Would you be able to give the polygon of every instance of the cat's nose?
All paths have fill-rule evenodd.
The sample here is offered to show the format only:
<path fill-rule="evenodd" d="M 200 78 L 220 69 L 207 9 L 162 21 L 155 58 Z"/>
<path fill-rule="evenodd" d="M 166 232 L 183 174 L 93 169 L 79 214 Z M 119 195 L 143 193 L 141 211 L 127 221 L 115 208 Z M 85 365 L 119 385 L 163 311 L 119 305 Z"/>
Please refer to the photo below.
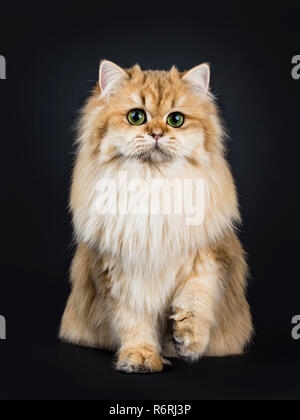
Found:
<path fill-rule="evenodd" d="M 163 135 L 162 133 L 151 133 L 151 135 L 155 140 L 157 143 L 159 140 Z"/>

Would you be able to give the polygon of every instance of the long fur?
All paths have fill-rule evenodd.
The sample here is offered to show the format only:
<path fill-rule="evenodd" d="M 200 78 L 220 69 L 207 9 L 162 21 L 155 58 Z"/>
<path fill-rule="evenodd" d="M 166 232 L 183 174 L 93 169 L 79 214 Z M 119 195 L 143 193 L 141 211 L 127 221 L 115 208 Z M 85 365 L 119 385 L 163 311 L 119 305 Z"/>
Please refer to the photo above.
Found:
<path fill-rule="evenodd" d="M 128 372 L 156 372 L 162 369 L 167 357 L 183 357 L 189 360 L 196 360 L 202 356 L 222 356 L 242 353 L 250 340 L 253 329 L 249 307 L 245 297 L 247 270 L 243 250 L 235 232 L 235 225 L 240 222 L 236 190 L 226 158 L 223 131 L 214 99 L 211 94 L 201 95 L 194 91 L 181 73 L 175 67 L 169 72 L 151 71 L 143 72 L 138 65 L 124 72 L 119 84 L 115 84 L 110 95 L 103 95 L 98 84 L 83 110 L 79 128 L 77 162 L 74 169 L 71 202 L 75 234 L 78 247 L 71 269 L 72 291 L 62 321 L 60 336 L 63 340 L 80 345 L 102 348 L 119 352 L 116 368 Z M 118 186 L 117 198 L 122 200 L 123 186 L 118 184 L 120 171 L 126 171 L 129 180 L 139 178 L 149 182 L 154 178 L 175 179 L 203 179 L 205 183 L 205 217 L 202 226 L 186 226 L 184 215 L 99 215 L 97 208 L 97 184 L 100 179 L 113 179 Z M 126 117 L 128 112 L 134 108 L 145 109 L 149 116 L 148 123 L 138 127 L 130 126 Z M 166 125 L 165 116 L 173 110 L 182 112 L 186 117 L 185 124 L 179 130 Z M 163 133 L 162 153 L 152 152 L 150 133 L 159 130 Z"/>

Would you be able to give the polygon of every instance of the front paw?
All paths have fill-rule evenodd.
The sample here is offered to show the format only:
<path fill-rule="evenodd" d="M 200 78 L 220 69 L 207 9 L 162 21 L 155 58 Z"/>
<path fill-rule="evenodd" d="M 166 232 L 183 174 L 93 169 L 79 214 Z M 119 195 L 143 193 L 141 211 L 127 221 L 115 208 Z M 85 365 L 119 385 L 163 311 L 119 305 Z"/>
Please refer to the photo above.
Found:
<path fill-rule="evenodd" d="M 209 323 L 205 320 L 201 319 L 199 315 L 193 312 L 187 312 L 181 309 L 176 308 L 171 318 L 173 321 L 173 334 L 176 350 L 179 356 L 193 362 L 199 360 L 204 354 L 210 341 L 210 332 Z"/>
<path fill-rule="evenodd" d="M 162 372 L 164 364 L 168 364 L 168 361 L 162 358 L 160 354 L 150 345 L 141 345 L 139 346 L 126 348 L 120 352 L 118 360 L 116 364 L 116 369 L 123 372 L 128 373 L 153 373 Z"/>

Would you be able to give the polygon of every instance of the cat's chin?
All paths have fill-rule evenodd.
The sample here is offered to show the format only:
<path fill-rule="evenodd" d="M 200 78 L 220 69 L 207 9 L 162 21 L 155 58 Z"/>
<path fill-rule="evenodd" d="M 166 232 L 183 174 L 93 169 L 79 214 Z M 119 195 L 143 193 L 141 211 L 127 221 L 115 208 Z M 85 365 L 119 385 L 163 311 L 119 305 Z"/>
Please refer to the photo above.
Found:
<path fill-rule="evenodd" d="M 150 150 L 134 155 L 133 158 L 141 162 L 151 164 L 158 164 L 169 163 L 175 160 L 176 156 L 172 153 L 172 154 L 165 150 L 159 147 L 155 147 Z"/>

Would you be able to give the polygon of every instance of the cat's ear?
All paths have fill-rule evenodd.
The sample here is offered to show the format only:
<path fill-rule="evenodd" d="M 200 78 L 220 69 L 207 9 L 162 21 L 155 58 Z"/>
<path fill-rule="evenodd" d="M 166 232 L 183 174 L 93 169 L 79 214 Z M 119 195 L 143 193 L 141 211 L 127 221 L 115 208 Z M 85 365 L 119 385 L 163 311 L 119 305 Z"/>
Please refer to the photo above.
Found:
<path fill-rule="evenodd" d="M 120 85 L 122 81 L 129 77 L 127 74 L 122 68 L 110 61 L 105 60 L 100 63 L 99 76 L 99 84 L 101 92 L 101 95 L 107 95 L 111 93 L 116 87 Z"/>
<path fill-rule="evenodd" d="M 209 88 L 210 80 L 210 68 L 208 64 L 202 64 L 200 65 L 195 67 L 188 71 L 188 72 L 184 74 L 183 79 L 184 80 L 190 84 L 194 92 L 202 96 L 206 96 L 208 92 Z"/>

